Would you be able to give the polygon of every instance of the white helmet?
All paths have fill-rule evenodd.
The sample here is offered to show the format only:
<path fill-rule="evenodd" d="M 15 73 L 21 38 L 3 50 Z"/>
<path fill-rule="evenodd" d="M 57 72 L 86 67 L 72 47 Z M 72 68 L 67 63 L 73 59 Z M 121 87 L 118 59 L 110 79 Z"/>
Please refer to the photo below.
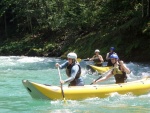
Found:
<path fill-rule="evenodd" d="M 96 52 L 100 52 L 100 50 L 96 49 L 95 52 L 96 54 Z"/>
<path fill-rule="evenodd" d="M 77 59 L 77 54 L 72 52 L 73 53 L 69 53 L 67 56 L 67 58 L 76 59 Z"/>

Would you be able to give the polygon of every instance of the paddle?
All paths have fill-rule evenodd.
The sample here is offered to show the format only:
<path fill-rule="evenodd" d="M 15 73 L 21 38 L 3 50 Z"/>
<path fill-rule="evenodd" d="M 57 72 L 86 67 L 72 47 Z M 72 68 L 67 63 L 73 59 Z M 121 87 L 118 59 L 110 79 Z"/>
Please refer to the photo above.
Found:
<path fill-rule="evenodd" d="M 99 77 L 95 80 L 95 81 L 90 84 L 91 85 L 95 82 L 101 78 L 103 77 L 101 76 Z"/>
<path fill-rule="evenodd" d="M 104 73 L 93 82 L 89 85 L 95 84 L 93 83 L 95 82 L 101 78 L 103 77 L 101 76 L 106 76 L 106 74 L 114 69 L 116 67 L 114 67 L 112 68 L 106 72 Z"/>
<path fill-rule="evenodd" d="M 84 61 L 91 61 L 89 59 L 85 59 L 77 58 L 77 61 L 80 62 L 83 60 Z"/>
<path fill-rule="evenodd" d="M 77 61 L 80 62 L 81 62 L 82 59 L 78 58 L 77 57 Z"/>
<path fill-rule="evenodd" d="M 64 93 L 63 88 L 62 82 L 61 84 L 61 90 L 62 96 L 64 101 L 66 102 Z M 58 68 L 59 75 L 60 79 L 61 82 L 62 79 L 61 78 L 59 66 Z"/>

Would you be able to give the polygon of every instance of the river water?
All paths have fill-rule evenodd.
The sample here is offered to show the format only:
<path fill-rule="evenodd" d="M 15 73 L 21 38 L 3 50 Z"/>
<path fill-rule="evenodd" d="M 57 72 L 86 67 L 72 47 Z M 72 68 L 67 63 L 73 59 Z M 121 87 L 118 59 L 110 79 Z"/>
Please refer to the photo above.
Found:
<path fill-rule="evenodd" d="M 137 96 L 130 94 L 121 95 L 116 93 L 111 94 L 108 98 L 91 98 L 83 100 L 67 100 L 67 105 L 61 100 L 52 101 L 48 100 L 37 100 L 32 98 L 28 93 L 22 83 L 22 80 L 26 79 L 34 82 L 46 84 L 56 85 L 60 86 L 59 80 L 58 71 L 54 66 L 56 62 L 62 63 L 66 61 L 58 58 L 33 57 L 15 56 L 1 56 L 0 59 L 0 112 L 3 113 L 100 113 L 98 112 L 105 113 L 114 113 L 118 112 L 127 113 L 131 112 L 134 113 L 150 113 L 150 93 L 143 95 Z M 145 63 L 129 62 L 125 64 L 131 69 L 132 73 L 128 77 L 128 81 L 137 80 L 150 75 L 150 63 Z M 86 72 L 85 66 L 89 62 L 81 61 L 82 71 L 82 76 L 86 84 L 90 84 L 93 80 L 97 78 L 98 74 L 90 75 Z M 110 77 L 110 79 L 104 82 L 98 83 L 101 84 L 114 83 L 114 79 Z M 66 79 L 65 70 L 61 70 L 62 79 Z"/>

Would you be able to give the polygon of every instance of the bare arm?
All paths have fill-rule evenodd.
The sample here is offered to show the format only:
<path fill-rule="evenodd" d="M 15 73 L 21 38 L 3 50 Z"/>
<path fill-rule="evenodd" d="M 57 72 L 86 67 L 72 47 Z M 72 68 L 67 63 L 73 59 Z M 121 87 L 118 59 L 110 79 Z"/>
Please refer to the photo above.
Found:
<path fill-rule="evenodd" d="M 95 82 L 95 83 L 103 81 L 109 78 L 113 75 L 110 71 L 109 74 L 106 76 L 96 81 Z"/>
<path fill-rule="evenodd" d="M 106 58 L 106 60 L 109 60 L 109 53 L 107 53 Z"/>
<path fill-rule="evenodd" d="M 95 54 L 93 57 L 88 60 L 94 60 Z"/>
<path fill-rule="evenodd" d="M 99 60 L 102 62 L 104 62 L 103 58 L 100 54 L 99 56 Z"/>
<path fill-rule="evenodd" d="M 129 68 L 125 65 L 123 61 L 121 61 L 119 62 L 124 72 L 126 72 L 128 74 L 132 73 L 131 72 Z"/>

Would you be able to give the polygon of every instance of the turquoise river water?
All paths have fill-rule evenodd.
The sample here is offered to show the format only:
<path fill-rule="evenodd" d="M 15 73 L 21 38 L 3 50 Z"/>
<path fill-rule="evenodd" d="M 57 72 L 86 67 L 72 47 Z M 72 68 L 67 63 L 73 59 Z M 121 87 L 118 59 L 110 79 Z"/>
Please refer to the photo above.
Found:
<path fill-rule="evenodd" d="M 58 58 L 33 57 L 15 56 L 1 56 L 0 59 L 0 113 L 110 113 L 114 113 L 118 112 L 125 113 L 150 113 L 150 93 L 143 95 L 137 96 L 130 94 L 121 95 L 117 93 L 112 93 L 109 97 L 105 98 L 91 98 L 83 100 L 67 100 L 67 104 L 64 104 L 63 100 L 58 100 L 54 101 L 48 100 L 37 100 L 32 98 L 26 90 L 21 81 L 25 79 L 35 82 L 45 84 L 60 85 L 59 80 L 58 71 L 54 66 L 56 62 L 61 63 L 65 61 Z M 128 77 L 128 81 L 136 80 L 140 79 L 145 76 L 150 76 L 150 63 L 145 63 L 129 62 L 125 64 L 131 69 L 132 73 Z M 82 61 L 80 63 L 82 67 L 82 76 L 86 84 L 90 84 L 94 80 L 99 76 L 97 74 L 91 75 L 87 74 L 85 67 L 88 62 Z M 110 78 L 110 79 L 104 82 L 98 84 L 114 83 L 114 78 Z M 62 79 L 66 79 L 65 70 L 61 70 Z"/>

